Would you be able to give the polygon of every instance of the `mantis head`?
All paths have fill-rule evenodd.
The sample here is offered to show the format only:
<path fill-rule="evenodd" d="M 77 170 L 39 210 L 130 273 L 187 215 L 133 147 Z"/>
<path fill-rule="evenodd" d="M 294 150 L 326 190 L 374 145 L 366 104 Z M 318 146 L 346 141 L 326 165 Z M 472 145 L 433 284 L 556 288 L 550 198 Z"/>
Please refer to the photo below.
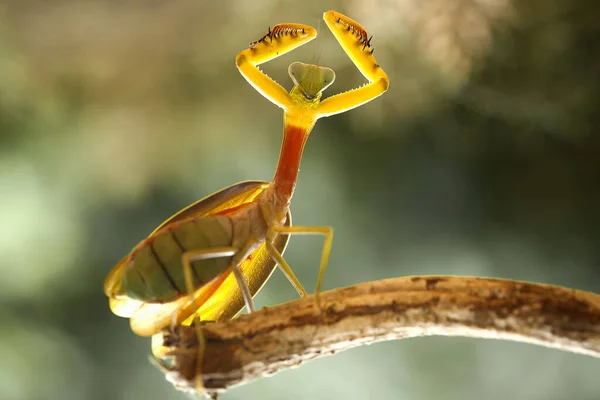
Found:
<path fill-rule="evenodd" d="M 335 81 L 335 73 L 332 69 L 311 64 L 307 64 L 299 62 L 294 62 L 289 66 L 288 71 L 291 78 L 295 85 L 309 101 L 318 97 L 321 93 Z"/>

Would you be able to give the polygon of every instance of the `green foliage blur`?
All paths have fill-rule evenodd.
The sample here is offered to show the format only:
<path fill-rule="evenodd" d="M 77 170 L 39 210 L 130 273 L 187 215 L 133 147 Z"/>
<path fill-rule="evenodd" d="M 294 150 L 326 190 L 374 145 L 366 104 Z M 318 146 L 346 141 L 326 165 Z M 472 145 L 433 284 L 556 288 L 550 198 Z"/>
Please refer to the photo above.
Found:
<path fill-rule="evenodd" d="M 149 339 L 134 336 L 125 320 L 111 314 L 101 285 L 111 267 L 165 218 L 194 201 L 237 181 L 271 178 L 278 158 L 282 124 L 281 111 L 257 94 L 235 70 L 235 55 L 277 22 L 303 22 L 320 28 L 318 40 L 263 67 L 268 74 L 290 89 L 286 65 L 297 60 L 330 66 L 338 76 L 328 95 L 361 85 L 364 81 L 319 18 L 331 7 L 361 22 L 374 37 L 375 56 L 391 78 L 390 92 L 360 109 L 319 122 L 308 143 L 292 208 L 295 224 L 333 226 L 336 235 L 324 289 L 384 278 L 417 274 L 454 274 L 500 277 L 549 283 L 600 292 L 600 45 L 600 2 L 589 0 L 500 0 L 196 1 L 3 0 L 0 9 L 0 400 L 42 399 L 183 399 L 145 359 L 150 352 Z M 455 338 L 424 338 L 387 343 L 351 350 L 227 392 L 222 399 L 523 399 L 600 399 L 599 360 L 523 344 Z M 293 237 L 285 256 L 307 288 L 315 285 L 322 242 L 319 238 Z M 257 297 L 258 307 L 295 299 L 295 291 L 278 271 Z"/>

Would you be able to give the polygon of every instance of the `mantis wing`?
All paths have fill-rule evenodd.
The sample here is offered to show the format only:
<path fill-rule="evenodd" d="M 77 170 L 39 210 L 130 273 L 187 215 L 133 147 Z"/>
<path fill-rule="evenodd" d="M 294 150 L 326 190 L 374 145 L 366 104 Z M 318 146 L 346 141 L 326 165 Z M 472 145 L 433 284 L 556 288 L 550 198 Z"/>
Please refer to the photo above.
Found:
<path fill-rule="evenodd" d="M 220 190 L 200 200 L 181 210 L 165 221 L 154 230 L 150 237 L 167 225 L 187 218 L 205 216 L 219 214 L 225 211 L 251 202 L 265 189 L 269 186 L 270 182 L 262 181 L 243 181 Z"/>
<path fill-rule="evenodd" d="M 233 274 L 229 271 L 225 279 L 211 297 L 198 308 L 195 313 L 201 320 L 214 321 L 233 318 L 246 306 L 237 282 Z M 258 292 L 269 278 L 275 268 L 276 264 L 268 252 L 264 243 L 244 261 L 240 266 L 242 271 L 246 278 L 250 291 L 253 297 Z M 289 239 L 289 235 L 278 235 L 274 242 L 275 247 L 283 254 Z M 291 226 L 291 213 L 288 212 L 284 226 Z M 183 323 L 189 326 L 194 318 L 190 318 Z"/>
<path fill-rule="evenodd" d="M 189 318 L 196 312 L 203 320 L 231 318 L 243 308 L 243 303 L 237 283 L 230 271 L 221 275 L 211 282 L 196 290 L 192 296 L 185 296 L 171 302 L 162 304 L 146 303 L 125 297 L 111 297 L 114 286 L 119 285 L 126 257 L 115 266 L 106 279 L 104 286 L 112 312 L 119 316 L 129 318 L 132 330 L 138 335 L 149 336 L 158 333 L 161 329 L 174 323 L 178 324 Z M 228 210 L 252 202 L 270 183 L 262 181 L 245 181 L 223 189 L 183 209 L 162 223 L 151 235 L 153 235 L 166 225 L 183 219 L 224 213 Z M 255 295 L 273 271 L 275 263 L 268 254 L 264 243 L 241 264 L 241 268 L 248 281 L 251 294 Z M 282 253 L 285 249 L 289 237 L 281 235 L 274 244 Z M 291 221 L 291 217 L 288 213 L 287 226 Z"/>
<path fill-rule="evenodd" d="M 182 305 L 182 310 L 178 312 L 178 317 L 188 317 L 176 322 L 189 326 L 197 316 L 203 321 L 215 321 L 233 318 L 244 308 L 245 304 L 236 279 L 230 271 L 220 277 L 214 282 L 196 291 L 192 300 L 188 301 L 187 306 Z M 246 278 L 252 297 L 258 292 L 273 272 L 276 263 L 267 252 L 266 245 L 262 244 L 252 255 L 252 257 L 244 260 L 240 266 Z M 171 349 L 163 345 L 163 332 L 152 335 L 152 354 L 160 360 L 167 355 Z M 275 240 L 274 245 L 282 254 L 285 249 L 290 235 L 279 235 Z M 284 226 L 291 226 L 291 216 L 289 212 Z M 163 316 L 163 321 L 167 321 L 172 315 L 168 314 Z M 156 312 L 149 313 L 148 317 L 156 317 Z M 144 310 L 154 305 L 148 304 L 143 307 Z M 200 307 L 194 308 L 195 304 L 200 304 Z M 140 318 L 136 312 L 135 318 Z M 166 324 L 161 329 L 170 325 Z M 211 289 L 210 295 L 206 296 Z"/>

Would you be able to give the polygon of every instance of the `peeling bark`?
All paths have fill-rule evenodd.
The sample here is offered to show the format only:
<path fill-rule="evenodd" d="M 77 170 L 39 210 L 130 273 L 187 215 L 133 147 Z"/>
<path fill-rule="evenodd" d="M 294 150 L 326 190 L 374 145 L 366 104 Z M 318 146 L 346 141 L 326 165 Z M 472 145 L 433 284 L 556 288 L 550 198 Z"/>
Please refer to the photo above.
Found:
<path fill-rule="evenodd" d="M 450 276 L 414 276 L 371 282 L 322 293 L 317 299 L 312 296 L 258 311 L 232 320 L 201 325 L 206 341 L 201 377 L 207 394 L 215 394 L 229 387 L 273 374 L 281 370 L 298 366 L 306 361 L 362 345 L 388 340 L 437 335 L 500 339 L 530 343 L 593 356 L 600 357 L 600 295 L 556 286 L 507 280 Z M 196 387 L 198 341 L 195 327 L 179 326 L 163 332 L 163 344 L 169 352 L 161 362 L 169 380 L 179 389 L 194 391 Z"/>

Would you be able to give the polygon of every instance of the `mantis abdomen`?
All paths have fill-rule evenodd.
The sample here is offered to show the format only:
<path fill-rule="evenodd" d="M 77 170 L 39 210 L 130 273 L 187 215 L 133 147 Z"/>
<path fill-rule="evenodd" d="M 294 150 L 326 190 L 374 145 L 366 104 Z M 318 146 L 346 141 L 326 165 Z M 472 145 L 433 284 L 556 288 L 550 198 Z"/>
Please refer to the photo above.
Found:
<path fill-rule="evenodd" d="M 215 215 L 198 218 L 186 219 L 166 226 L 147 239 L 140 243 L 130 256 L 121 279 L 121 287 L 124 295 L 144 302 L 155 303 L 161 303 L 168 302 L 187 294 L 182 256 L 188 252 L 194 252 L 232 245 L 233 237 L 232 220 L 227 216 Z M 227 270 L 231 266 L 232 256 L 202 259 L 191 263 L 191 274 L 193 281 L 193 287 L 197 288 L 211 281 Z"/>

